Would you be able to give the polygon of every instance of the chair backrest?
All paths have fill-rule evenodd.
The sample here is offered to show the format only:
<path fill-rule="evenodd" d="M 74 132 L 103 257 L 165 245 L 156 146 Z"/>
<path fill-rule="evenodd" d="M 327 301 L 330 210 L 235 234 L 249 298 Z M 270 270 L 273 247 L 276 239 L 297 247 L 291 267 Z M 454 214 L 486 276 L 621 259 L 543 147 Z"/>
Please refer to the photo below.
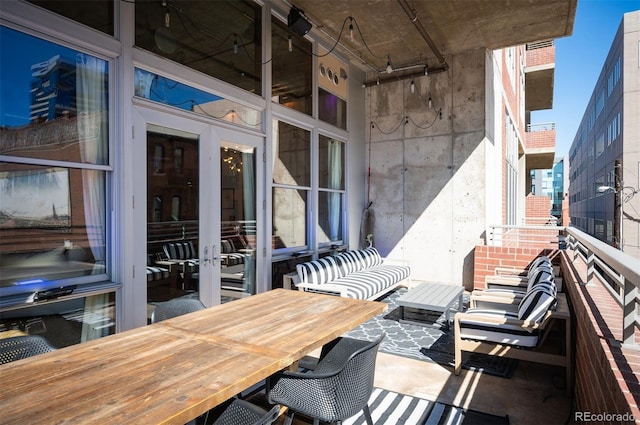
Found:
<path fill-rule="evenodd" d="M 380 337 L 371 342 L 348 338 L 340 338 L 336 344 L 327 350 L 323 350 L 323 354 L 314 373 L 330 375 L 338 369 L 337 374 L 326 379 L 331 383 L 324 388 L 330 389 L 330 393 L 325 394 L 312 403 L 322 404 L 326 414 L 321 419 L 331 421 L 345 420 L 359 412 L 366 406 L 373 390 L 375 369 L 375 365 L 378 349 L 385 336 L 384 332 Z"/>
<path fill-rule="evenodd" d="M 166 302 L 158 303 L 152 313 L 151 318 L 151 322 L 154 323 L 189 313 L 204 309 L 205 307 L 203 303 L 199 300 L 194 298 L 176 298 Z"/>
<path fill-rule="evenodd" d="M 51 346 L 46 339 L 38 335 L 27 335 L 25 336 L 19 336 L 8 338 L 0 339 L 0 364 L 9 363 L 18 360 L 56 350 L 55 347 Z"/>
<path fill-rule="evenodd" d="M 269 425 L 276 421 L 280 412 L 280 405 L 273 406 L 268 412 L 263 409 L 244 400 L 240 399 L 232 399 L 215 408 L 211 411 L 216 415 L 216 411 L 223 410 L 212 423 L 212 425 Z"/>
<path fill-rule="evenodd" d="M 163 249 L 168 259 L 175 260 L 186 260 L 193 259 L 198 257 L 198 253 L 196 250 L 192 241 L 187 241 L 185 242 L 176 242 L 168 243 L 163 246 Z"/>

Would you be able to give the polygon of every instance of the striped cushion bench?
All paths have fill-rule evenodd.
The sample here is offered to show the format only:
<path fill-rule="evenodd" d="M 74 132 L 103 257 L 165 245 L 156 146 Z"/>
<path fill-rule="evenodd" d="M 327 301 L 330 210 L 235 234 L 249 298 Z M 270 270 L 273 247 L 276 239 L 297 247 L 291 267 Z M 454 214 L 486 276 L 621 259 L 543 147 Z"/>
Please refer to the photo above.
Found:
<path fill-rule="evenodd" d="M 366 249 L 346 252 L 338 255 L 325 257 L 318 260 L 301 263 L 296 266 L 297 274 L 296 286 L 303 291 L 326 293 L 356 299 L 375 299 L 394 289 L 410 277 L 410 267 L 405 265 L 395 265 L 386 263 L 375 248 L 371 247 Z"/>

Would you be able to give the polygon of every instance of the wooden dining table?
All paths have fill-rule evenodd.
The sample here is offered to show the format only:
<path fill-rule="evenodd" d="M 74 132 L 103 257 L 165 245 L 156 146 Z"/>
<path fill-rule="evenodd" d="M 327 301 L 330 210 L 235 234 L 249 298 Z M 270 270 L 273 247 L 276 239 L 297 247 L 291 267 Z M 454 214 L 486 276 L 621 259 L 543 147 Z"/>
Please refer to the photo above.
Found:
<path fill-rule="evenodd" d="M 184 424 L 278 371 L 294 365 L 299 359 L 386 309 L 386 304 L 283 289 L 277 289 L 153 324 L 0 366 L 0 424 Z"/>

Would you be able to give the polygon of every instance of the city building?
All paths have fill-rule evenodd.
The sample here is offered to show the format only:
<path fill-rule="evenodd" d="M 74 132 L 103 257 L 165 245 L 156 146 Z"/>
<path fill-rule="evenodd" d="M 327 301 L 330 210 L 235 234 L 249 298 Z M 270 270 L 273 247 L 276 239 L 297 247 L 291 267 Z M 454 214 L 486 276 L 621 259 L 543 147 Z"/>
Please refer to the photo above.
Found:
<path fill-rule="evenodd" d="M 620 249 L 640 259 L 640 197 L 633 197 L 640 185 L 640 126 L 638 122 L 640 99 L 640 87 L 638 49 L 640 41 L 640 11 L 635 11 L 624 15 L 598 78 L 569 152 L 570 174 L 570 193 L 569 206 L 572 225 L 595 237 Z"/>
<path fill-rule="evenodd" d="M 543 196 L 547 197 L 551 200 L 550 209 L 550 214 L 558 219 L 558 224 L 565 225 L 562 220 L 562 203 L 568 190 L 568 159 L 565 157 L 555 157 L 552 169 L 540 170 L 531 170 L 531 193 L 535 196 Z"/>

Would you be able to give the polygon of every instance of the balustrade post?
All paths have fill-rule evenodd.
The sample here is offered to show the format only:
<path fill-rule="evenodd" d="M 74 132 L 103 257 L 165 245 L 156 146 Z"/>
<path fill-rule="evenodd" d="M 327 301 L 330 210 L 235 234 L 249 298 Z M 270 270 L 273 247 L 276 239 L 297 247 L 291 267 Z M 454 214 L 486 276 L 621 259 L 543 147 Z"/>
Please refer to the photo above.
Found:
<path fill-rule="evenodd" d="M 587 275 L 586 284 L 588 285 L 592 285 L 593 283 L 593 278 L 595 274 L 595 254 L 591 249 L 587 249 L 587 256 L 586 260 L 587 266 Z"/>
<path fill-rule="evenodd" d="M 637 290 L 635 282 L 630 282 L 623 276 L 623 341 L 624 346 L 637 349 L 635 337 L 636 319 L 636 296 Z"/>

